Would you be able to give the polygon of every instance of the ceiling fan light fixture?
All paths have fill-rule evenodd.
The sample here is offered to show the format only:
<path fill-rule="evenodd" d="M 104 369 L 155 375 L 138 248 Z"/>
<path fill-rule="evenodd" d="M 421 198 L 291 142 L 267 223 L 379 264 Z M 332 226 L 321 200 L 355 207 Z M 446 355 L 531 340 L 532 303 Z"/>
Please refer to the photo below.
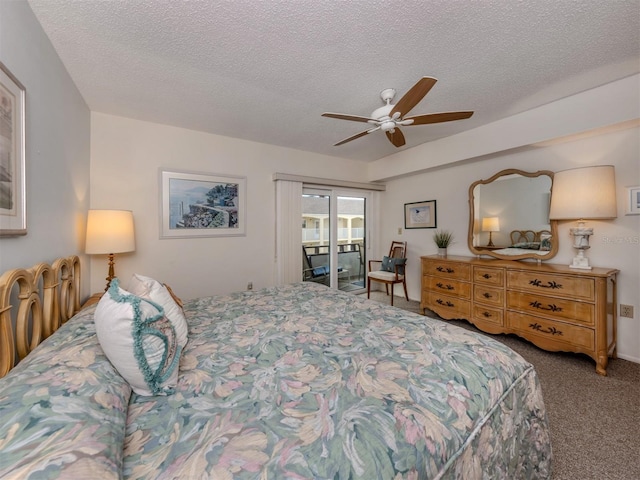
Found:
<path fill-rule="evenodd" d="M 392 120 L 389 119 L 382 122 L 380 126 L 383 131 L 390 131 L 392 134 L 396 126 L 396 123 Z"/>

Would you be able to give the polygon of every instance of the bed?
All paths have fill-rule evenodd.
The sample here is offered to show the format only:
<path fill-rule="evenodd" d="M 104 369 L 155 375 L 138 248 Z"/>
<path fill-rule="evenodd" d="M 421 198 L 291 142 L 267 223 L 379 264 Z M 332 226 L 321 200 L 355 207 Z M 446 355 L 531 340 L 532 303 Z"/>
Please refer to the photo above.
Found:
<path fill-rule="evenodd" d="M 548 255 L 552 249 L 551 241 L 552 235 L 550 230 L 542 230 L 538 231 L 528 230 L 514 230 L 510 232 L 511 245 L 507 247 L 493 250 L 494 253 L 509 256 L 517 256 L 525 254 L 530 254 L 542 256 Z"/>
<path fill-rule="evenodd" d="M 110 350 L 101 334 L 105 297 L 132 299 L 117 279 L 99 303 L 82 309 L 53 332 L 28 354 L 0 382 L 0 478 L 97 478 L 326 479 L 551 478 L 552 453 L 546 412 L 535 369 L 512 350 L 491 338 L 436 320 L 307 282 L 184 301 L 183 313 L 189 331 L 186 345 L 170 350 L 180 358 L 174 385 L 150 395 L 138 394 L 104 353 Z M 53 310 L 78 311 L 79 291 L 71 289 L 63 300 L 55 300 Z M 0 311 L 6 312 L 14 285 L 8 284 L 9 273 L 0 278 Z M 51 297 L 59 298 L 62 283 L 52 278 L 61 272 L 50 275 Z M 132 301 L 140 311 L 159 303 L 142 299 Z M 165 379 L 173 375 L 166 366 L 175 362 L 165 354 L 162 370 Z M 79 267 L 71 269 L 67 284 L 78 285 Z M 29 272 L 19 284 L 43 285 Z M 6 326 L 7 315 L 2 315 L 3 332 L 16 336 Z M 181 338 L 177 327 L 163 339 Z M 31 302 L 35 309 L 48 302 Z"/>

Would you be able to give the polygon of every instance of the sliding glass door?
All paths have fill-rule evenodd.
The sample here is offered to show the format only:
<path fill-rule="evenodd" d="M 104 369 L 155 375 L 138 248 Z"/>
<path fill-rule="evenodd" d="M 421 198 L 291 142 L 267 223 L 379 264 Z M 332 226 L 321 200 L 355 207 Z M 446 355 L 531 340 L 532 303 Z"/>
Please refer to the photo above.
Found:
<path fill-rule="evenodd" d="M 304 188 L 302 198 L 302 234 L 303 280 L 316 282 L 345 291 L 362 291 L 365 286 L 366 242 L 366 216 L 369 195 L 360 191 L 351 191 L 311 188 Z"/>

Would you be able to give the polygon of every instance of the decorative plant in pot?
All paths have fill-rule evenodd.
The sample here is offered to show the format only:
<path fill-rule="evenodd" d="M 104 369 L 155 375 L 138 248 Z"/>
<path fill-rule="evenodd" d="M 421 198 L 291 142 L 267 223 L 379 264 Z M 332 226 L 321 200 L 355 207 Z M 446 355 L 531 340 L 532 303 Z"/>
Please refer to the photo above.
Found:
<path fill-rule="evenodd" d="M 453 242 L 454 237 L 452 232 L 445 230 L 436 230 L 433 236 L 433 239 L 436 244 L 438 248 L 438 255 L 443 256 L 447 256 L 447 249 L 449 245 Z"/>

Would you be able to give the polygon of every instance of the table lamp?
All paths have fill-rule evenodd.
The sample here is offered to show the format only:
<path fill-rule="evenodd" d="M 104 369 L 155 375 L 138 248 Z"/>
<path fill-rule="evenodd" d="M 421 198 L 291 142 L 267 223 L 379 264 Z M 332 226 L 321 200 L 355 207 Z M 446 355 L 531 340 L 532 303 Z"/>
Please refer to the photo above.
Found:
<path fill-rule="evenodd" d="M 114 269 L 114 254 L 118 253 L 131 252 L 135 250 L 135 241 L 133 215 L 131 211 L 125 210 L 89 210 L 88 214 L 87 225 L 85 251 L 88 254 L 108 254 L 109 262 L 108 278 L 106 276 L 107 284 L 105 291 L 109 288 L 111 281 L 115 276 Z"/>
<path fill-rule="evenodd" d="M 487 245 L 489 247 L 495 246 L 492 240 L 492 232 L 496 231 L 497 233 L 500 229 L 499 224 L 499 217 L 484 217 L 482 220 L 482 231 L 489 232 L 489 241 Z"/>
<path fill-rule="evenodd" d="M 580 269 L 591 269 L 588 258 L 584 255 L 584 251 L 590 248 L 589 238 L 593 233 L 593 228 L 585 227 L 585 219 L 612 219 L 617 217 L 617 213 L 614 166 L 604 165 L 570 169 L 554 173 L 549 219 L 554 220 L 578 220 L 578 226 L 570 230 L 574 238 L 573 248 L 579 250 L 570 267 Z"/>

